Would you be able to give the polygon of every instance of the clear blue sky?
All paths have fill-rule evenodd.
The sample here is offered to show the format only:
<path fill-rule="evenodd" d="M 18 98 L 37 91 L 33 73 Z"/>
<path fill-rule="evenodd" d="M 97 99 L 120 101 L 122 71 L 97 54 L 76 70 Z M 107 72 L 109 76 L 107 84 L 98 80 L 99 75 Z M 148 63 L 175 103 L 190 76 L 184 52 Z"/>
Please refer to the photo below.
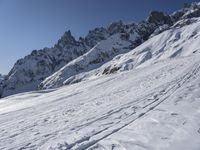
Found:
<path fill-rule="evenodd" d="M 40 49 L 44 47 L 52 47 L 60 37 L 66 30 L 70 29 L 73 35 L 77 37 L 86 35 L 89 30 L 95 27 L 107 25 L 112 22 L 120 19 L 129 22 L 131 21 L 138 22 L 144 19 L 148 15 L 151 10 L 161 10 L 170 13 L 177 9 L 182 7 L 184 2 L 191 2 L 195 0 L 0 0 L 0 73 L 7 74 L 17 59 L 21 58 L 28 54 L 35 49 Z"/>

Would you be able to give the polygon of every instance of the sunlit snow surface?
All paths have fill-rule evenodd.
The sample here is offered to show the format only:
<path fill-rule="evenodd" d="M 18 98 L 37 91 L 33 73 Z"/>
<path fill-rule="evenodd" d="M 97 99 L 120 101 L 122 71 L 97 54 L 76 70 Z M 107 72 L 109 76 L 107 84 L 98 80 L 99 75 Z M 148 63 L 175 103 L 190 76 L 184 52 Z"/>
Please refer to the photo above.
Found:
<path fill-rule="evenodd" d="M 136 48 L 127 53 L 116 56 L 114 59 L 93 70 L 74 75 L 73 79 L 81 79 L 82 82 L 55 89 L 24 93 L 7 97 L 0 100 L 0 150 L 21 150 L 25 149 L 32 150 L 38 149 L 43 150 L 82 150 L 86 149 L 95 150 L 200 150 L 200 50 L 199 46 L 200 42 L 200 18 L 193 19 L 191 24 L 182 26 L 174 27 L 158 35 L 151 38 Z M 63 85 L 73 73 L 69 75 L 71 70 L 68 64 L 59 71 L 49 78 L 48 83 L 49 87 L 59 87 L 53 85 Z M 80 57 L 72 62 L 72 68 L 83 61 L 92 59 L 93 55 L 84 55 L 86 59 Z M 116 72 L 108 73 L 103 73 L 107 69 L 112 69 L 118 68 Z M 84 63 L 84 68 L 88 66 L 88 63 Z M 86 54 L 94 54 L 89 52 Z"/>
<path fill-rule="evenodd" d="M 171 59 L 176 58 L 188 56 L 200 53 L 199 42 L 200 44 L 200 18 L 192 18 L 189 25 L 183 25 L 185 20 L 176 23 L 181 25 L 176 25 L 158 35 L 154 36 L 134 49 L 126 51 L 126 47 L 130 46 L 131 42 L 120 40 L 119 35 L 115 35 L 104 41 L 103 41 L 95 47 L 85 54 L 75 59 L 71 62 L 67 64 L 61 69 L 55 73 L 44 80 L 42 87 L 43 89 L 57 87 L 71 83 L 78 82 L 97 75 L 108 74 L 114 70 L 117 72 L 121 72 L 126 70 L 130 70 L 134 69 L 138 67 L 151 66 L 151 64 L 159 60 Z M 104 52 L 108 53 L 112 53 L 113 49 L 114 44 L 116 49 L 120 49 L 120 51 L 124 51 L 124 54 L 118 55 L 111 60 L 102 64 L 102 66 L 92 64 L 91 62 L 96 59 L 100 57 L 98 53 Z M 84 71 L 77 69 L 77 67 L 84 68 Z M 134 40 L 135 36 L 132 37 Z"/>
<path fill-rule="evenodd" d="M 84 149 L 99 150 L 159 150 L 200 150 L 200 65 L 200 57 L 197 53 L 196 55 L 173 59 L 162 60 L 150 66 L 120 73 L 105 76 L 52 90 L 25 93 L 8 97 L 0 100 L 0 150 L 44 149 L 57 149 L 61 150 L 66 149 L 75 149 L 80 150 Z"/>

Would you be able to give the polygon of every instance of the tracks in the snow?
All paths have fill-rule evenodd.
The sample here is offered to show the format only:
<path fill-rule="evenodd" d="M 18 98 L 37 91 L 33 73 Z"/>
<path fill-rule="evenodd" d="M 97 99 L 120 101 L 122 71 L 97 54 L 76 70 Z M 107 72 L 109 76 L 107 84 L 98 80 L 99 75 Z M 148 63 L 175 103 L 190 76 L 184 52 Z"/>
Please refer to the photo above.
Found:
<path fill-rule="evenodd" d="M 184 84 L 191 80 L 192 78 L 196 78 L 197 77 L 200 70 L 200 65 L 197 63 L 186 73 L 182 76 L 163 86 L 159 87 L 156 89 L 151 93 L 140 99 L 135 100 L 122 106 L 103 115 L 103 116 L 82 124 L 76 127 L 75 126 L 76 131 L 83 130 L 88 127 L 92 127 L 90 126 L 96 127 L 95 132 L 93 132 L 89 135 L 70 144 L 60 144 L 62 148 L 65 147 L 65 149 L 72 149 L 77 150 L 92 149 L 91 147 L 93 146 L 100 141 L 111 135 L 115 133 L 132 123 L 152 110 L 156 108 L 156 107 L 167 99 Z M 108 124 L 108 120 L 110 121 Z"/>

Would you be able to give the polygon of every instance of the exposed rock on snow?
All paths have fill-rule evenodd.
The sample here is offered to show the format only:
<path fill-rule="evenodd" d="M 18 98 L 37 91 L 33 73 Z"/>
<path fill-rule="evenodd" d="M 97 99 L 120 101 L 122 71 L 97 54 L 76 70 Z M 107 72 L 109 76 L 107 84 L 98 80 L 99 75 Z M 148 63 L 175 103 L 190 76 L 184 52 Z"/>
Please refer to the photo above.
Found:
<path fill-rule="evenodd" d="M 104 63 L 108 61 L 118 54 L 123 53 L 124 53 L 130 50 L 130 46 L 132 46 L 132 43 L 139 37 L 136 33 L 132 34 L 126 33 L 125 35 L 123 34 L 115 34 L 107 39 L 107 40 L 102 41 L 94 47 L 88 52 L 76 59 L 70 62 L 57 72 L 43 81 L 40 86 L 41 88 L 46 89 L 54 87 L 59 87 L 63 85 L 65 85 L 65 81 L 70 77 L 74 75 L 78 74 L 82 72 L 86 72 L 99 67 Z"/>
<path fill-rule="evenodd" d="M 147 20 L 149 23 L 153 23 L 157 25 L 161 25 L 165 24 L 172 25 L 172 21 L 169 15 L 167 15 L 162 12 L 156 11 L 152 11 L 150 15 L 147 19 Z"/>
<path fill-rule="evenodd" d="M 4 76 L 0 74 L 0 80 L 1 82 L 4 78 Z"/>
<path fill-rule="evenodd" d="M 12 69 L 2 83 L 1 92 L 3 97 L 17 93 L 34 90 L 39 86 L 40 89 L 56 87 L 62 86 L 63 84 L 68 83 L 69 79 L 74 78 L 76 82 L 81 81 L 81 78 L 87 74 L 88 77 L 88 72 L 98 68 L 105 64 L 106 68 L 103 69 L 104 74 L 120 71 L 123 67 L 128 70 L 145 62 L 148 60 L 152 60 L 159 56 L 153 52 L 151 48 L 143 53 L 135 53 L 133 57 L 126 60 L 126 64 L 119 62 L 115 62 L 115 55 L 120 55 L 116 58 L 123 57 L 119 60 L 122 61 L 126 56 L 121 57 L 121 54 L 130 51 L 147 40 L 165 31 L 172 32 L 176 28 L 180 28 L 195 23 L 197 18 L 200 16 L 199 9 L 200 11 L 200 3 L 194 3 L 182 9 L 175 12 L 171 15 L 164 14 L 163 12 L 155 11 L 151 12 L 149 17 L 144 21 L 137 24 L 132 23 L 126 24 L 121 21 L 115 22 L 107 27 L 96 28 L 90 31 L 86 37 L 80 38 L 77 41 L 68 30 L 61 38 L 53 48 L 45 48 L 41 50 L 35 50 L 29 55 L 24 58 L 17 61 Z M 180 47 L 179 49 L 174 45 L 175 49 L 174 54 L 170 54 L 170 58 L 177 56 L 183 51 Z M 159 55 L 161 55 L 163 48 L 167 50 L 168 46 L 160 49 Z M 106 64 L 109 60 L 112 60 L 110 66 Z M 178 32 L 175 38 L 179 38 Z M 185 39 L 180 37 L 180 41 Z M 106 47 L 107 43 L 111 44 Z M 79 76 L 78 80 L 75 79 Z M 96 71 L 92 72 L 96 74 Z"/>
<path fill-rule="evenodd" d="M 125 42 L 124 44 L 118 42 L 119 44 L 107 44 L 103 42 L 93 49 L 84 55 L 75 60 L 71 63 L 68 64 L 56 73 L 51 76 L 44 81 L 41 86 L 43 89 L 62 86 L 63 85 L 80 82 L 86 79 L 105 74 L 109 74 L 119 72 L 149 65 L 161 60 L 174 58 L 192 55 L 200 53 L 200 49 L 198 47 L 198 43 L 200 43 L 200 35 L 199 37 L 200 29 L 200 19 L 191 19 L 193 20 L 191 24 L 178 28 L 176 26 L 158 35 L 153 37 L 134 49 L 127 53 L 119 55 L 113 58 L 113 59 L 106 63 L 105 59 L 109 60 L 109 56 L 112 55 L 113 48 L 116 50 L 119 49 L 124 49 L 126 52 L 129 51 L 129 47 L 130 43 Z M 98 51 L 94 49 L 96 48 L 101 50 L 98 52 L 104 52 L 105 48 L 107 52 L 103 65 L 101 67 L 95 64 L 91 63 L 94 59 L 102 58 L 97 54 Z M 109 47 L 108 45 L 122 46 L 123 45 L 124 47 Z M 84 69 L 76 69 L 76 67 L 80 67 Z M 105 40 L 106 43 L 110 40 Z M 117 41 L 116 39 L 113 41 Z"/>
<path fill-rule="evenodd" d="M 196 17 L 200 17 L 199 11 L 200 7 L 200 3 L 195 2 L 191 4 L 184 8 L 174 12 L 171 16 L 173 22 L 176 22 L 182 19 L 187 19 Z"/>
<path fill-rule="evenodd" d="M 4 79 L 6 77 L 0 74 L 0 98 L 1 98 L 3 87 L 2 82 Z"/>
<path fill-rule="evenodd" d="M 161 60 L 165 59 L 191 55 L 198 53 L 200 53 L 200 50 L 197 45 L 200 43 L 200 20 L 196 19 L 194 23 L 187 26 L 185 26 L 181 28 L 173 28 L 153 37 L 136 48 L 129 52 L 123 55 L 118 56 L 103 66 L 102 66 L 100 70 L 104 68 L 108 71 L 113 69 L 114 68 L 118 68 L 118 71 L 129 70 L 134 68 L 144 63 L 147 65 L 155 62 Z"/>
<path fill-rule="evenodd" d="M 90 32 L 85 38 L 81 38 L 77 41 L 68 30 L 53 48 L 47 48 L 38 51 L 34 51 L 23 59 L 19 60 L 9 74 L 3 79 L 0 91 L 5 96 L 20 92 L 32 90 L 36 88 L 39 84 L 41 89 L 48 89 L 17 94 L 0 99 L 0 149 L 11 149 L 68 150 L 111 150 L 115 149 L 126 150 L 200 150 L 200 50 L 199 46 L 200 40 L 200 18 L 195 11 L 199 8 L 200 3 L 194 3 L 175 13 L 170 16 L 173 22 L 173 26 L 168 23 L 169 16 L 159 12 L 155 12 L 147 19 L 150 21 L 144 21 L 138 24 L 125 24 L 120 21 L 112 24 L 106 28 L 97 28 Z M 59 87 L 70 83 L 71 85 Z"/>
<path fill-rule="evenodd" d="M 41 82 L 48 76 L 62 67 L 67 63 L 81 55 L 82 55 L 91 48 L 90 45 L 93 45 L 97 43 L 99 39 L 94 40 L 89 44 L 87 46 L 87 40 L 90 39 L 89 37 L 84 41 L 76 41 L 74 37 L 71 35 L 70 31 L 67 31 L 61 38 L 56 45 L 52 48 L 45 48 L 41 50 L 35 50 L 29 55 L 24 58 L 17 61 L 12 69 L 7 76 L 7 77 L 3 82 L 3 95 L 1 96 L 5 96 L 13 94 L 32 90 L 36 89 L 36 88 L 40 82 Z M 89 36 L 94 33 L 91 30 L 91 32 L 88 36 Z M 96 35 L 98 35 L 95 30 Z"/>
<path fill-rule="evenodd" d="M 97 55 L 92 58 L 94 63 L 98 64 L 95 68 L 106 62 L 111 59 L 118 54 L 125 52 L 134 48 L 140 44 L 150 36 L 156 28 L 156 24 L 151 24 L 147 22 L 140 23 L 139 25 L 131 24 L 125 24 L 121 21 L 115 22 L 106 28 L 96 28 L 88 33 L 88 35 L 84 38 L 80 38 L 77 42 L 71 34 L 70 30 L 64 34 L 54 47 L 50 48 L 45 48 L 39 51 L 35 50 L 29 55 L 24 58 L 17 61 L 12 69 L 9 73 L 6 79 L 3 83 L 3 97 L 17 93 L 35 90 L 40 83 L 47 77 L 51 75 L 57 71 L 65 65 L 69 63 L 74 63 L 70 61 L 72 61 L 81 55 L 84 59 L 86 55 L 82 56 L 84 54 L 89 51 L 93 51 L 97 50 L 97 52 L 92 52 Z M 118 39 L 109 44 L 115 44 L 118 45 L 117 42 L 123 44 L 125 40 L 129 43 L 129 47 L 125 47 L 128 45 L 119 46 L 122 48 L 123 46 L 126 50 L 126 51 L 118 48 L 115 52 L 114 48 L 117 46 L 113 45 L 109 45 L 108 48 L 104 46 L 104 52 L 100 52 L 103 48 L 92 48 L 97 46 L 99 42 L 103 44 L 106 39 L 109 43 L 109 39 L 120 34 L 120 40 Z M 96 60 L 102 53 L 110 56 L 102 56 L 105 58 L 98 58 L 100 60 Z M 82 71 L 81 69 L 76 72 L 70 73 L 73 75 Z M 84 68 L 84 72 L 88 70 L 88 68 Z M 74 71 L 80 68 L 75 67 Z M 109 51 L 113 50 L 112 55 Z M 106 60 L 105 57 L 109 57 Z M 137 38 L 135 37 L 132 36 L 137 36 Z"/>

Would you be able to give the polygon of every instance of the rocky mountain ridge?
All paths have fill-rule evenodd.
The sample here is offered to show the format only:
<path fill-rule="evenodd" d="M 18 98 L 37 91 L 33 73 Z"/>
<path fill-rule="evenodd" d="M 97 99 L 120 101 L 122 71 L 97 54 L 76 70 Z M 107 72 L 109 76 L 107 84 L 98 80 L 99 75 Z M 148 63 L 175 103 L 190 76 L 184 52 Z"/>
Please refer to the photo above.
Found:
<path fill-rule="evenodd" d="M 200 7 L 199 3 L 193 3 L 187 7 L 177 11 L 170 15 L 164 14 L 163 12 L 155 11 L 151 12 L 148 18 L 138 24 L 126 24 L 121 21 L 113 23 L 107 27 L 96 28 L 90 31 L 86 37 L 82 38 L 82 37 L 77 40 L 72 36 L 70 31 L 65 32 L 61 39 L 51 48 L 45 48 L 41 50 L 35 50 L 29 55 L 17 61 L 9 73 L 2 82 L 0 93 L 0 96 L 3 97 L 17 93 L 35 90 L 38 88 L 43 89 L 62 86 L 64 81 L 69 78 L 77 75 L 83 72 L 87 72 L 100 67 L 111 60 L 116 56 L 130 51 L 141 44 L 148 39 L 169 29 L 172 27 L 180 27 L 191 23 L 193 17 L 200 17 Z"/>

